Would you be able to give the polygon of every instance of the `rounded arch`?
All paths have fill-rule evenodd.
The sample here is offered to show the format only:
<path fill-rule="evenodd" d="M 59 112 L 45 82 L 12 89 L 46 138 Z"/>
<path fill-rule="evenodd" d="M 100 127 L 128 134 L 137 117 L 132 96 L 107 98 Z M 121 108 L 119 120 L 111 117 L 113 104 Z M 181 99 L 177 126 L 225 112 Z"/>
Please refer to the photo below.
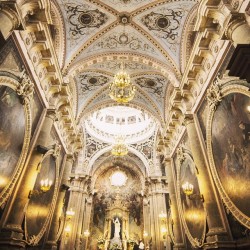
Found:
<path fill-rule="evenodd" d="M 5 185 L 3 189 L 0 193 L 0 206 L 4 204 L 10 196 L 15 187 L 15 185 L 19 179 L 20 175 L 24 171 L 25 167 L 25 160 L 26 160 L 30 144 L 32 124 L 31 105 L 31 98 L 26 98 L 22 105 L 23 105 L 22 109 L 24 110 L 24 135 L 21 139 L 22 146 L 18 154 L 13 153 L 15 149 L 10 149 L 2 148 L 5 152 L 7 149 L 9 157 L 13 158 L 18 157 L 17 161 L 14 166 L 15 166 L 9 180 Z M 14 75 L 8 72 L 0 72 L 0 86 L 8 87 L 12 90 L 14 90 L 16 94 L 16 99 L 18 96 L 22 96 L 22 94 L 18 93 L 18 87 L 22 85 L 21 79 Z M 15 139 L 8 142 L 9 147 L 12 144 L 19 147 L 19 144 L 17 138 L 13 138 Z M 8 132 L 13 133 L 14 130 L 10 131 L 10 124 L 7 124 Z M 3 135 L 7 135 L 6 131 L 1 131 Z M 20 127 L 21 125 L 19 122 L 18 126 Z M 3 140 L 3 138 L 0 139 Z M 6 115 L 5 118 L 6 120 Z M 13 123 L 13 118 L 12 121 Z"/>
<path fill-rule="evenodd" d="M 112 148 L 112 146 L 108 146 L 98 151 L 90 160 L 87 167 L 86 173 L 89 174 L 94 174 L 90 171 L 92 171 L 92 167 L 97 159 L 102 155 L 107 152 L 110 152 Z M 142 154 L 138 151 L 132 147 L 128 146 L 128 150 L 138 157 L 142 162 L 144 164 L 146 171 L 146 175 L 149 176 L 149 163 L 146 158 L 145 158 L 143 154 Z"/>
<path fill-rule="evenodd" d="M 182 44 L 180 52 L 180 65 L 181 71 L 183 74 L 186 65 L 190 56 L 194 42 L 195 35 L 196 33 L 194 31 L 194 27 L 197 17 L 197 10 L 198 6 L 197 4 L 193 6 L 193 7 L 189 13 L 185 21 L 184 27 L 181 36 L 181 44 Z"/>
<path fill-rule="evenodd" d="M 65 59 L 66 47 L 66 43 L 65 36 L 66 38 L 65 31 L 65 26 L 63 17 L 57 2 L 54 0 L 52 0 L 51 3 L 51 10 L 52 24 L 54 25 L 50 26 L 50 31 L 52 36 L 53 42 L 55 48 L 56 54 L 58 58 L 59 65 L 61 69 L 64 67 Z"/>
<path fill-rule="evenodd" d="M 138 165 L 132 163 L 127 161 L 124 165 L 124 162 L 118 161 L 114 162 L 108 161 L 106 162 L 104 162 L 100 167 L 95 169 L 92 174 L 92 189 L 93 191 L 96 181 L 101 174 L 107 171 L 108 168 L 112 168 L 116 166 L 118 166 L 122 168 L 127 168 L 131 171 L 132 170 L 138 177 L 140 181 L 143 190 L 145 187 L 145 174 L 142 170 L 142 169 L 138 167 Z"/>
<path fill-rule="evenodd" d="M 121 53 L 117 53 L 111 52 L 113 53 L 105 54 L 107 53 L 100 54 L 82 59 L 80 60 L 70 67 L 66 73 L 69 75 L 74 76 L 80 72 L 81 72 L 86 69 L 87 69 L 92 65 L 102 62 L 111 61 L 116 61 L 120 59 L 124 61 L 129 61 L 138 62 L 145 65 L 149 66 L 155 69 L 157 73 L 161 74 L 169 79 L 170 82 L 176 87 L 178 87 L 180 83 L 179 78 L 176 74 L 174 70 L 170 65 L 162 63 L 162 62 L 146 55 L 136 54 L 127 52 Z"/>
<path fill-rule="evenodd" d="M 79 124 L 81 120 L 88 116 L 89 114 L 94 112 L 103 108 L 111 107 L 118 104 L 111 100 L 111 99 L 107 101 L 103 101 L 96 104 L 95 105 L 90 107 L 89 109 L 87 108 L 91 102 L 91 101 L 96 99 L 98 95 L 102 94 L 104 92 L 102 88 L 96 95 L 95 94 L 92 98 L 79 113 L 77 120 L 78 125 Z M 152 113 L 154 112 L 147 107 L 149 106 L 143 105 L 140 103 L 132 100 L 132 101 L 126 104 L 125 105 L 125 106 L 137 109 L 142 111 L 145 112 L 145 111 L 153 117 L 154 117 L 155 121 L 156 121 L 163 124 L 163 117 L 162 117 L 160 112 L 156 106 L 152 103 L 151 98 L 150 100 L 148 96 L 147 100 L 154 105 L 152 105 L 155 109 L 156 113 Z M 142 90 L 141 93 L 143 94 Z M 106 89 L 108 88 L 107 86 Z"/>

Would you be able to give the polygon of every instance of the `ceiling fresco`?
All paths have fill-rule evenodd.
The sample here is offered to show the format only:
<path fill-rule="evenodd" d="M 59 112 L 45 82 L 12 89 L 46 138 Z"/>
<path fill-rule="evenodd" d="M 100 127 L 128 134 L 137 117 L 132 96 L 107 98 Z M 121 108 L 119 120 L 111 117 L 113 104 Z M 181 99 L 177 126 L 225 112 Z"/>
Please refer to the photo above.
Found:
<path fill-rule="evenodd" d="M 152 118 L 155 123 L 155 131 L 160 130 L 164 127 L 164 122 L 167 118 L 168 97 L 173 88 L 179 86 L 183 68 L 189 56 L 192 44 L 188 41 L 194 25 L 194 11 L 197 7 L 198 1 L 192 0 L 171 1 L 129 0 L 53 0 L 62 16 L 64 23 L 62 24 L 65 44 L 64 51 L 65 64 L 62 70 L 65 78 L 71 86 L 74 97 L 75 116 L 83 131 L 90 128 L 89 115 L 96 111 L 118 105 L 109 97 L 109 85 L 113 80 L 114 75 L 123 69 L 130 75 L 131 81 L 136 86 L 136 94 L 133 100 L 124 106 L 146 111 Z M 88 132 L 87 144 L 90 150 L 86 152 L 89 158 L 97 151 L 111 146 L 110 142 L 99 136 L 100 143 L 92 143 L 98 138 L 99 128 Z M 148 149 L 156 143 L 154 137 L 150 141 L 150 146 L 139 148 L 131 141 L 130 148 L 142 151 L 143 158 L 151 159 L 154 153 Z"/>

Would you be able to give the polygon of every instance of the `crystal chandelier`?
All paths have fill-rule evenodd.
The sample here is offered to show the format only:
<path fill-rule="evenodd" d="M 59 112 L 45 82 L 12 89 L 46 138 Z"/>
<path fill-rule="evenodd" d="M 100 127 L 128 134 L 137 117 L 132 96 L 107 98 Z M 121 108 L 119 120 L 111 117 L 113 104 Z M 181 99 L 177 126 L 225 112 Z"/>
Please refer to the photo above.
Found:
<path fill-rule="evenodd" d="M 127 155 L 128 151 L 127 145 L 124 143 L 124 139 L 120 136 L 116 138 L 115 143 L 112 147 L 111 154 L 115 156 L 123 156 Z"/>
<path fill-rule="evenodd" d="M 110 84 L 109 88 L 110 92 L 109 95 L 111 98 L 112 99 L 119 103 L 126 103 L 130 101 L 134 98 L 135 92 L 135 86 L 131 83 L 130 78 L 130 76 L 123 70 L 123 66 L 122 68 L 122 71 L 118 73 L 114 76 L 114 81 Z"/>

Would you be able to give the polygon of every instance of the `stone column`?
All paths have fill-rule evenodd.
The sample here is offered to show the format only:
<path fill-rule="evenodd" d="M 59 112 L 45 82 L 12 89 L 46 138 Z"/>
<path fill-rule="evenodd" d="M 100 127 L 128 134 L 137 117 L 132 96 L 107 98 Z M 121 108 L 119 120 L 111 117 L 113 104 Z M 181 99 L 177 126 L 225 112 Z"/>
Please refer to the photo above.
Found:
<path fill-rule="evenodd" d="M 192 114 L 185 116 L 184 122 L 186 126 L 188 137 L 190 142 L 193 159 L 195 164 L 198 169 L 199 174 L 197 174 L 197 177 L 199 185 L 200 191 L 204 198 L 204 207 L 207 214 L 207 222 L 209 230 L 206 236 L 208 246 L 210 243 L 214 245 L 216 242 L 225 241 L 229 240 L 218 205 L 216 201 L 216 198 L 213 186 L 211 180 L 210 175 L 206 161 L 202 150 L 201 145 L 197 131 L 195 125 Z"/>
<path fill-rule="evenodd" d="M 144 228 L 144 232 L 147 232 L 145 233 L 150 234 L 150 216 L 149 218 L 150 210 L 150 206 L 148 197 L 143 197 L 143 216 Z"/>
<path fill-rule="evenodd" d="M 4 228 L 0 238 L 4 238 L 4 240 L 0 240 L 0 245 L 8 245 L 7 249 L 11 249 L 13 245 L 16 246 L 24 247 L 26 244 L 23 238 L 23 232 L 22 225 L 27 204 L 28 204 L 30 191 L 33 190 L 39 170 L 39 164 L 41 161 L 44 153 L 46 152 L 46 148 L 50 142 L 50 133 L 54 122 L 55 116 L 55 110 L 49 110 L 45 118 L 38 137 L 36 145 L 40 145 L 42 149 L 44 147 L 45 152 L 43 152 L 35 147 L 28 163 L 24 174 L 15 195 L 13 195 L 13 199 L 11 207 L 4 224 Z"/>
<path fill-rule="evenodd" d="M 78 226 L 78 222 L 80 214 L 79 212 L 80 210 L 81 201 L 80 199 L 82 191 L 81 182 L 82 184 L 82 178 L 77 176 L 71 181 L 70 192 L 70 196 L 67 209 L 69 210 L 72 209 L 75 213 L 73 217 L 69 219 L 66 218 L 65 224 L 65 228 L 68 225 L 71 229 L 69 233 L 64 233 L 62 238 L 61 245 L 61 249 L 68 249 L 72 248 L 75 249 L 76 237 Z"/>
<path fill-rule="evenodd" d="M 175 177 L 173 169 L 173 164 L 171 164 L 171 159 L 165 159 L 165 169 L 168 180 L 169 195 L 171 203 L 171 212 L 173 223 L 174 242 L 174 246 L 173 248 L 177 250 L 186 249 L 184 241 L 183 234 L 181 226 L 180 218 L 178 213 L 178 209 L 176 195 L 176 191 L 174 181 Z"/>
<path fill-rule="evenodd" d="M 68 179 L 70 175 L 74 159 L 74 155 L 67 155 L 64 169 L 62 178 L 61 179 L 61 183 L 57 199 L 56 207 L 54 213 L 52 221 L 48 238 L 45 249 L 57 249 L 57 235 L 59 227 L 59 223 L 60 217 L 63 219 L 65 215 L 62 214 L 63 207 L 64 203 L 65 193 L 67 189 L 68 191 L 69 186 L 69 182 Z"/>
<path fill-rule="evenodd" d="M 163 249 L 163 240 L 161 236 L 161 225 L 159 215 L 162 212 L 166 213 L 165 198 L 162 187 L 161 178 L 153 179 L 153 183 L 151 183 L 151 197 L 150 201 L 151 217 L 151 233 L 150 237 L 152 237 L 152 241 L 153 245 L 152 244 L 152 249 L 156 250 L 160 250 Z"/>
<path fill-rule="evenodd" d="M 240 44 L 249 44 L 250 42 L 250 27 L 248 22 L 246 21 L 250 21 L 245 17 L 249 18 L 248 16 L 241 13 L 236 14 L 238 15 L 233 15 L 231 20 L 226 31 L 226 37 L 232 41 L 233 41 L 235 45 Z"/>
<path fill-rule="evenodd" d="M 4 38 L 6 39 L 10 36 L 12 31 L 18 28 L 21 24 L 18 13 L 16 12 L 14 2 L 10 4 L 8 4 L 2 5 L 0 11 L 0 30 Z"/>

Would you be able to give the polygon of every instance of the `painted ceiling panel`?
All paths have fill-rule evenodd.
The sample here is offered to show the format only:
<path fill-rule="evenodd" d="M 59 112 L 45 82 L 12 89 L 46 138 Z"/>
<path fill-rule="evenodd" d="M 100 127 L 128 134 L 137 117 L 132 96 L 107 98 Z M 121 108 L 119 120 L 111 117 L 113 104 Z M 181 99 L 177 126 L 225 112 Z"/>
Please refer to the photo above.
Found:
<path fill-rule="evenodd" d="M 82 72 L 75 77 L 75 81 L 77 86 L 78 96 L 78 112 L 80 111 L 81 107 L 83 107 L 88 100 L 92 97 L 95 92 L 111 81 L 111 78 L 102 74 L 95 72 Z"/>
<path fill-rule="evenodd" d="M 134 78 L 133 81 L 135 84 L 139 86 L 153 99 L 160 110 L 161 110 L 162 114 L 164 113 L 164 104 L 166 89 L 168 85 L 168 81 L 166 78 L 159 75 L 148 75 L 146 74 L 142 76 Z"/>
<path fill-rule="evenodd" d="M 180 49 L 181 37 L 185 21 L 189 13 L 192 8 L 196 3 L 195 1 L 179 1 L 177 2 L 169 2 L 164 5 L 157 6 L 139 14 L 134 19 L 137 25 L 142 26 L 167 52 L 180 70 Z"/>
<path fill-rule="evenodd" d="M 138 53 L 149 56 L 157 60 L 160 60 L 166 63 L 169 63 L 166 59 L 158 49 L 147 39 L 141 34 L 132 27 L 128 26 L 119 25 L 110 31 L 106 33 L 106 34 L 96 41 L 88 48 L 76 60 L 79 61 L 86 57 L 92 56 L 98 53 L 122 53 L 126 52 L 131 53 Z"/>
<path fill-rule="evenodd" d="M 82 45 L 96 33 L 98 32 L 100 28 L 102 29 L 106 27 L 116 20 L 116 17 L 111 14 L 98 6 L 98 9 L 96 5 L 89 3 L 89 1 L 76 0 L 72 2 L 67 0 L 65 1 L 59 0 L 58 2 L 63 16 L 65 21 L 66 37 L 66 65 L 70 61 L 76 52 L 80 49 Z"/>

